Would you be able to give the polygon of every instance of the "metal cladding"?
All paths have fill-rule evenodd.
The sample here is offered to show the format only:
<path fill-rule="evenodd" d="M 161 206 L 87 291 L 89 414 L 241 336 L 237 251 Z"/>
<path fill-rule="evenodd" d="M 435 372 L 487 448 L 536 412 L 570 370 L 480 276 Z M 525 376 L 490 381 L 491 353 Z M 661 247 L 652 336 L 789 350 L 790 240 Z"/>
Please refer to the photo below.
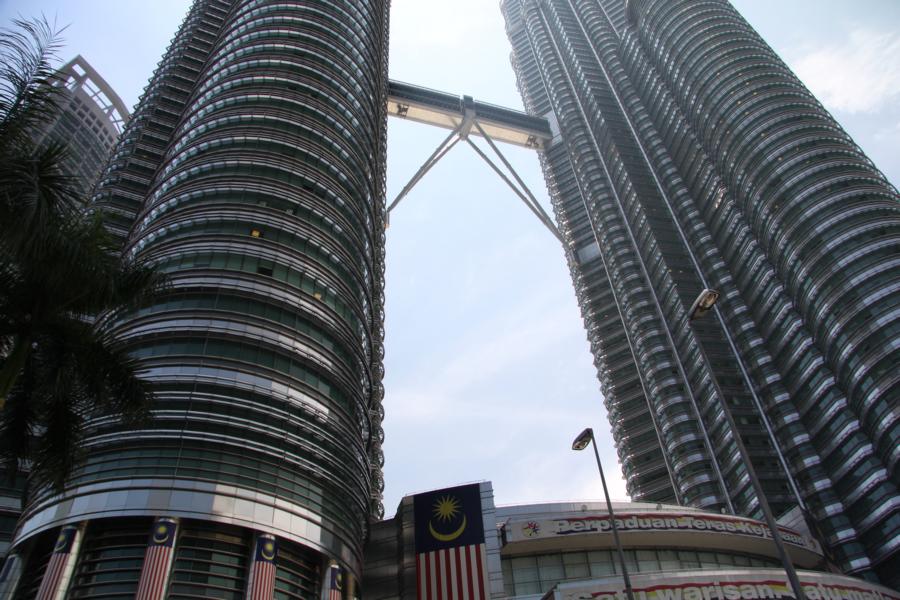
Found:
<path fill-rule="evenodd" d="M 88 194 L 105 166 L 112 148 L 129 116 L 129 112 L 117 94 L 92 66 L 82 56 L 77 56 L 58 69 L 56 79 L 50 83 L 60 92 L 56 98 L 60 114 L 39 137 L 43 142 L 48 140 L 64 142 L 67 146 L 63 167 L 64 172 L 72 176 L 79 193 Z"/>
<path fill-rule="evenodd" d="M 64 521 L 124 515 L 164 515 L 234 524 L 274 534 L 322 552 L 357 573 L 369 519 L 381 516 L 384 219 L 386 108 L 387 2 L 306 0 L 197 0 L 146 91 L 95 199 L 125 242 L 125 251 L 149 258 L 170 275 L 172 285 L 163 296 L 118 320 L 116 326 L 158 394 L 150 427 L 124 432 L 114 423 L 99 421 L 89 439 L 87 464 L 73 476 L 63 497 L 37 499 L 28 509 L 20 538 Z"/>
<path fill-rule="evenodd" d="M 520 89 L 530 114 L 555 115 L 560 134 L 541 158 L 557 218 L 567 243 L 567 254 L 629 490 L 636 500 L 674 501 L 755 516 L 759 508 L 720 406 L 726 400 L 774 511 L 800 505 L 832 559 L 848 572 L 873 575 L 895 584 L 900 563 L 900 370 L 900 206 L 897 192 L 778 57 L 725 0 L 504 0 L 503 7 Z M 707 317 L 690 324 L 687 310 L 703 288 L 718 289 L 722 298 Z"/>

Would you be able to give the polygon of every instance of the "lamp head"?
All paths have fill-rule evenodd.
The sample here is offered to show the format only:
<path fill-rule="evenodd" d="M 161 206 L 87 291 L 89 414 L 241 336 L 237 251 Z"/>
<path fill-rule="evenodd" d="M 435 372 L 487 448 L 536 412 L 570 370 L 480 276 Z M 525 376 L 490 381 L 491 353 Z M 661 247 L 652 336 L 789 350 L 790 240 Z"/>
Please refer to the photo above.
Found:
<path fill-rule="evenodd" d="M 689 312 L 689 320 L 692 321 L 703 316 L 713 308 L 720 295 L 718 291 L 706 288 L 700 293 L 694 302 Z"/>
<path fill-rule="evenodd" d="M 587 447 L 593 439 L 593 433 L 592 428 L 588 427 L 581 432 L 575 439 L 572 444 L 572 450 L 580 451 Z"/>

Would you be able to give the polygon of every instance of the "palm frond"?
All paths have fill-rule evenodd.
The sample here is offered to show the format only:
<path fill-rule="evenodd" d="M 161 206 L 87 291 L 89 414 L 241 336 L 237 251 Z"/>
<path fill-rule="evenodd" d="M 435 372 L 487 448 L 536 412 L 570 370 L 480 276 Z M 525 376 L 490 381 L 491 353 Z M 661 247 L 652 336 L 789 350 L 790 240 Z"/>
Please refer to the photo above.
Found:
<path fill-rule="evenodd" d="M 87 396 L 91 401 L 91 413 L 119 416 L 127 425 L 132 426 L 144 422 L 148 416 L 153 395 L 150 384 L 137 376 L 137 362 L 129 356 L 121 343 L 117 343 L 111 334 L 102 331 L 93 326 L 90 335 L 83 338 L 78 353 L 74 356 L 79 380 Z"/>
<path fill-rule="evenodd" d="M 37 395 L 41 400 L 37 417 L 43 428 L 42 434 L 36 438 L 33 459 L 32 477 L 39 486 L 49 486 L 58 491 L 62 490 L 66 479 L 77 465 L 81 463 L 85 452 L 82 445 L 85 416 L 85 397 L 79 386 L 73 384 L 75 372 L 71 364 L 64 363 L 54 376 L 45 381 Z"/>
<path fill-rule="evenodd" d="M 56 115 L 56 90 L 51 84 L 57 75 L 53 65 L 57 60 L 57 53 L 61 46 L 61 30 L 51 26 L 45 17 L 31 20 L 13 20 L 13 28 L 0 30 L 0 141 L 5 144 L 20 142 L 36 128 L 46 123 Z"/>
<path fill-rule="evenodd" d="M 79 196 L 76 179 L 63 173 L 61 168 L 68 150 L 64 144 L 51 142 L 28 152 L 0 155 L 0 229 L 3 235 L 2 246 L 20 261 L 26 261 L 33 257 L 39 257 L 48 243 L 48 236 L 60 234 L 60 224 L 76 219 L 85 201 Z"/>
<path fill-rule="evenodd" d="M 48 234 L 39 255 L 30 260 L 29 278 L 40 281 L 43 296 L 53 296 L 55 310 L 85 317 L 93 317 L 112 309 L 132 308 L 166 287 L 166 276 L 145 261 L 124 259 L 115 249 L 115 245 L 98 215 L 86 215 L 77 219 L 73 218 L 58 228 L 57 234 Z"/>
<path fill-rule="evenodd" d="M 32 401 L 36 385 L 36 377 L 33 369 L 26 368 L 22 377 L 18 379 L 3 408 L 0 412 L 0 463 L 5 471 L 9 474 L 14 474 L 21 460 L 30 459 L 34 428 L 36 420 L 35 405 Z"/>
<path fill-rule="evenodd" d="M 44 19 L 15 22 L 13 30 L 0 30 L 0 367 L 15 374 L 9 381 L 6 405 L 0 404 L 0 460 L 13 467 L 21 460 L 32 461 L 32 483 L 58 490 L 82 460 L 85 429 L 107 423 L 115 427 L 139 424 L 148 414 L 153 392 L 148 384 L 140 379 L 135 363 L 107 325 L 115 322 L 118 311 L 136 306 L 165 285 L 165 277 L 144 262 L 124 259 L 98 216 L 90 214 L 77 181 L 64 173 L 65 143 L 37 140 L 47 124 L 58 116 L 56 75 L 53 66 L 59 46 L 59 32 Z M 28 348 L 24 354 L 15 348 Z"/>
<path fill-rule="evenodd" d="M 155 265 L 140 259 L 123 259 L 115 276 L 115 295 L 112 301 L 118 306 L 130 309 L 135 308 L 150 298 L 169 289 L 170 281 L 167 274 L 159 270 Z"/>

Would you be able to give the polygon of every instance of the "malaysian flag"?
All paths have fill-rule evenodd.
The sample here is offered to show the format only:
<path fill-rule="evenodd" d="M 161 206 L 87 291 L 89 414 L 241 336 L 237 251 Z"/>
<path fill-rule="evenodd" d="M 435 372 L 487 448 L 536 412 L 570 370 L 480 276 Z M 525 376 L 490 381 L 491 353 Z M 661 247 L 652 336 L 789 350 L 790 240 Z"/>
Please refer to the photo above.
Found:
<path fill-rule="evenodd" d="M 161 600 L 164 595 L 174 552 L 174 543 L 177 531 L 177 522 L 170 518 L 160 518 L 155 521 L 150 535 L 136 595 L 136 600 Z"/>
<path fill-rule="evenodd" d="M 70 559 L 71 551 L 78 529 L 74 526 L 65 526 L 61 530 L 54 546 L 49 563 L 46 570 L 35 600 L 50 600 L 56 596 Z"/>
<path fill-rule="evenodd" d="M 336 564 L 332 564 L 329 569 L 328 584 L 328 591 L 327 600 L 342 600 L 343 596 L 343 580 L 344 582 L 343 572 L 340 566 Z"/>
<path fill-rule="evenodd" d="M 484 529 L 479 484 L 474 484 L 428 492 L 414 497 L 414 511 L 418 596 L 418 600 L 488 600 L 490 596 L 486 560 Z"/>
<path fill-rule="evenodd" d="M 274 536 L 267 534 L 258 534 L 256 541 L 256 548 L 254 556 L 248 600 L 272 600 L 274 595 L 277 552 L 277 541 Z"/>

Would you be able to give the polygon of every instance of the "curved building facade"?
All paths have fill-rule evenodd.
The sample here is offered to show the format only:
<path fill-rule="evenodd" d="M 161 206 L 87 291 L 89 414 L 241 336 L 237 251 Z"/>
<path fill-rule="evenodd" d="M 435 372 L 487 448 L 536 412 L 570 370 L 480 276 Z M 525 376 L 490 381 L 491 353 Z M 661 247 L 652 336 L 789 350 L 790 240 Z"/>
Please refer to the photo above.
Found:
<path fill-rule="evenodd" d="M 636 600 L 721 600 L 793 598 L 793 594 L 766 524 L 757 520 L 680 506 L 651 503 L 613 503 L 616 526 Z M 575 502 L 494 506 L 491 484 L 480 482 L 482 518 L 486 551 L 484 565 L 490 585 L 481 598 L 517 600 L 621 600 L 627 597 L 607 503 Z M 421 536 L 411 534 L 427 515 L 420 515 L 421 497 L 459 498 L 458 487 L 403 498 L 394 517 L 373 525 L 372 535 L 366 547 L 367 561 L 364 580 L 369 600 L 459 599 L 473 597 L 466 593 L 467 570 L 459 568 L 460 577 L 440 580 L 423 595 L 420 572 L 415 571 L 422 555 Z M 900 594 L 882 586 L 832 572 L 820 544 L 810 536 L 787 527 L 778 526 L 788 555 L 796 568 L 805 596 L 810 600 L 826 600 L 830 598 L 857 598 L 861 600 L 891 600 L 900 598 Z"/>
<path fill-rule="evenodd" d="M 74 177 L 79 193 L 88 195 L 109 160 L 109 155 L 129 117 L 129 112 L 115 91 L 85 59 L 78 55 L 57 70 L 57 77 L 52 83 L 59 91 L 56 100 L 59 110 L 59 115 L 40 136 L 43 141 L 63 141 L 68 147 L 63 168 L 68 175 Z"/>
<path fill-rule="evenodd" d="M 171 277 L 166 293 L 109 325 L 139 363 L 157 393 L 150 425 L 139 430 L 123 430 L 114 422 L 96 418 L 87 441 L 87 458 L 60 495 L 37 495 L 27 507 L 16 538 L 24 572 L 48 576 L 23 578 L 23 582 L 43 582 L 50 578 L 45 545 L 68 527 L 75 528 L 69 579 L 59 583 L 72 599 L 109 593 L 119 597 L 254 597 L 315 598 L 338 577 L 352 593 L 361 570 L 362 548 L 370 518 L 381 516 L 384 194 L 388 2 L 311 0 L 197 0 L 147 89 L 97 192 L 96 202 L 123 241 L 123 251 L 150 259 Z M 146 575 L 157 545 L 166 556 L 161 592 Z M 269 561 L 276 566 L 270 583 L 265 572 Z"/>
<path fill-rule="evenodd" d="M 787 67 L 726 0 L 505 0 L 502 4 L 521 93 L 530 114 L 555 116 L 560 133 L 543 156 L 544 169 L 595 359 L 629 492 L 637 500 L 668 501 L 751 516 L 762 514 L 734 441 L 740 435 L 775 513 L 798 506 L 836 564 L 845 570 L 895 583 L 900 557 L 900 415 L 900 375 L 894 367 L 900 360 L 900 205 L 896 190 Z M 691 323 L 688 311 L 703 288 L 718 289 L 722 298 L 709 316 Z M 725 401 L 735 417 L 737 431 L 731 431 L 721 407 Z"/>

